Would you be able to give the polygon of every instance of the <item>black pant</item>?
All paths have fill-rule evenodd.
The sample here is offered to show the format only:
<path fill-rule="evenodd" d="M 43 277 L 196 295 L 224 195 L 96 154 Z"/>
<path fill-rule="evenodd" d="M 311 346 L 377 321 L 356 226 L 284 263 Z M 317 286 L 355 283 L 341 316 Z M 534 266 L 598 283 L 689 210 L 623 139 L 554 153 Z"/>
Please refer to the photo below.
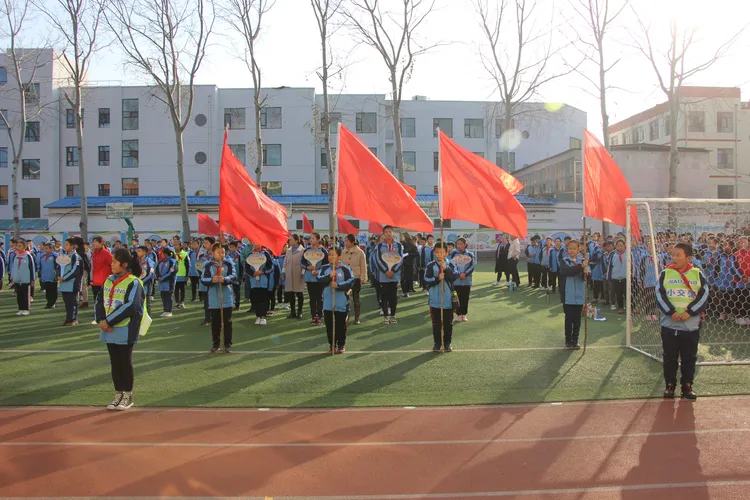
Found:
<path fill-rule="evenodd" d="M 78 292 L 62 292 L 62 296 L 65 307 L 66 314 L 65 321 L 69 323 L 73 321 L 77 320 L 78 308 Z"/>
<path fill-rule="evenodd" d="M 541 265 L 539 265 L 539 269 L 541 278 L 541 286 L 545 289 L 548 285 L 549 269 Z"/>
<path fill-rule="evenodd" d="M 304 294 L 301 292 L 285 292 L 286 301 L 290 303 L 290 313 L 295 314 L 299 317 L 303 316 L 302 315 L 302 311 L 304 302 Z M 297 306 L 295 310 L 295 305 Z"/>
<path fill-rule="evenodd" d="M 97 299 L 102 289 L 102 286 L 96 286 L 92 285 L 91 288 L 93 299 L 93 303 L 96 303 Z M 81 285 L 83 286 L 81 287 L 85 287 L 85 283 Z"/>
<path fill-rule="evenodd" d="M 681 377 L 680 384 L 683 386 L 688 383 L 692 385 L 694 380 L 697 357 L 697 352 L 700 336 L 698 331 L 692 331 L 692 332 L 669 329 L 662 327 L 661 332 L 663 351 L 663 363 L 664 379 L 667 384 L 676 384 L 676 378 L 678 366 L 678 358 L 681 369 Z"/>
<path fill-rule="evenodd" d="M 108 343 L 107 345 L 111 366 L 111 373 L 115 391 L 122 392 L 132 392 L 134 383 L 134 373 L 132 359 L 132 353 L 134 344 L 121 345 Z"/>
<path fill-rule="evenodd" d="M 222 324 L 222 315 L 223 317 L 224 348 L 232 346 L 232 307 L 227 307 L 222 309 L 210 309 L 209 311 L 211 324 L 212 342 L 213 347 L 220 347 Z"/>
<path fill-rule="evenodd" d="M 285 300 L 284 287 L 280 284 L 276 289 L 276 299 L 279 304 L 285 303 L 287 301 Z"/>
<path fill-rule="evenodd" d="M 351 291 L 352 301 L 355 316 L 355 320 L 358 320 L 360 316 L 360 302 L 361 282 L 361 278 L 354 278 Z"/>
<path fill-rule="evenodd" d="M 617 305 L 619 309 L 624 309 L 626 290 L 626 280 L 622 279 L 620 280 L 612 280 L 611 285 L 614 291 L 614 295 L 616 299 Z"/>
<path fill-rule="evenodd" d="M 181 304 L 184 303 L 185 297 L 186 286 L 186 282 L 175 282 L 175 289 L 174 293 L 175 297 L 174 299 L 177 304 Z"/>
<path fill-rule="evenodd" d="M 255 307 L 256 318 L 262 318 L 266 317 L 268 309 L 269 301 L 269 293 L 267 289 L 263 288 L 251 288 L 251 294 L 252 300 Z"/>
<path fill-rule="evenodd" d="M 468 313 L 468 307 L 470 296 L 471 286 L 459 285 L 454 286 L 459 302 L 458 314 L 464 316 Z"/>
<path fill-rule="evenodd" d="M 49 308 L 55 305 L 58 297 L 58 282 L 47 282 L 43 283 L 44 287 L 46 301 Z"/>
<path fill-rule="evenodd" d="M 380 282 L 381 292 L 381 303 L 384 316 L 394 316 L 396 315 L 398 300 L 398 292 L 397 287 L 398 283 L 394 282 Z"/>
<path fill-rule="evenodd" d="M 378 304 L 378 308 L 382 308 L 382 289 L 381 285 L 379 281 L 373 279 L 372 284 L 375 289 L 377 302 Z"/>
<path fill-rule="evenodd" d="M 604 301 L 604 295 L 603 286 L 604 282 L 595 280 L 593 282 L 593 299 L 595 300 L 599 300 L 600 298 Z"/>
<path fill-rule="evenodd" d="M 30 284 L 26 283 L 25 284 L 19 283 L 15 284 L 16 289 L 15 289 L 18 307 L 18 311 L 26 311 L 30 310 Z"/>
<path fill-rule="evenodd" d="M 508 259 L 507 263 L 506 272 L 506 278 L 513 282 L 518 286 L 520 286 L 520 279 L 518 271 L 518 259 Z M 510 276 L 510 278 L 507 277 Z"/>
<path fill-rule="evenodd" d="M 199 292 L 199 294 L 203 303 L 204 315 L 204 322 L 210 322 L 211 316 L 210 318 L 210 313 L 208 307 L 208 293 L 209 292 L 205 291 L 203 292 Z"/>
<path fill-rule="evenodd" d="M 323 289 L 318 282 L 306 282 L 310 305 L 311 318 L 315 319 L 322 318 L 323 296 Z"/>
<path fill-rule="evenodd" d="M 579 336 L 582 317 L 582 313 L 583 305 L 572 305 L 564 304 L 563 308 L 565 316 L 565 339 L 566 345 L 574 345 L 578 343 Z"/>
<path fill-rule="evenodd" d="M 558 281 L 559 274 L 560 273 L 556 272 L 549 271 L 548 286 L 550 286 L 551 287 L 553 292 L 556 290 Z"/>
<path fill-rule="evenodd" d="M 447 346 L 452 343 L 453 321 L 453 309 L 442 309 L 442 316 L 440 313 L 440 309 L 430 307 L 430 314 L 432 322 L 432 327 L 434 344 Z M 442 330 L 444 324 L 444 333 Z"/>
<path fill-rule="evenodd" d="M 348 312 L 335 312 L 335 345 L 334 347 L 333 326 L 334 313 L 331 311 L 323 311 L 327 336 L 329 347 L 340 349 L 344 347 L 346 343 L 346 336 L 347 330 L 346 321 Z"/>
<path fill-rule="evenodd" d="M 196 300 L 196 295 L 200 278 L 197 276 L 190 276 L 191 290 L 191 299 L 194 303 Z"/>
<path fill-rule="evenodd" d="M 406 294 L 414 291 L 413 283 L 414 279 L 414 270 L 413 259 L 409 258 L 410 259 L 405 260 L 402 270 L 401 279 L 401 283 L 402 293 Z"/>
<path fill-rule="evenodd" d="M 268 294 L 267 294 L 269 302 L 268 310 L 270 311 L 274 311 L 276 306 L 276 296 L 274 292 L 276 291 L 272 290 L 268 290 Z"/>
<path fill-rule="evenodd" d="M 240 298 L 241 286 L 242 286 L 240 282 L 237 282 L 232 284 L 232 288 L 234 297 L 234 305 L 236 309 L 239 309 L 240 305 L 240 301 L 241 297 Z"/>
<path fill-rule="evenodd" d="M 531 286 L 533 285 L 534 274 L 535 264 L 532 263 L 527 261 L 527 269 L 528 285 Z"/>
<path fill-rule="evenodd" d="M 161 291 L 160 293 L 163 305 L 164 312 L 171 313 L 173 309 L 173 295 L 171 291 Z"/>

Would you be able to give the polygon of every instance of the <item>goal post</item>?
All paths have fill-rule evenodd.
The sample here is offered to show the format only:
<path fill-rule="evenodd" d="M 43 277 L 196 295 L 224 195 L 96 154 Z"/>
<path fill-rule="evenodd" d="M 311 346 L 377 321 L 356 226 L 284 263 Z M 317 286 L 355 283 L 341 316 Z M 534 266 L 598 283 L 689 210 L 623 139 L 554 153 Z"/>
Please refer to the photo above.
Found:
<path fill-rule="evenodd" d="M 657 305 L 656 286 L 660 273 L 671 261 L 671 250 L 676 243 L 687 243 L 693 247 L 693 264 L 701 267 L 710 288 L 709 305 L 702 318 L 698 358 L 698 365 L 750 364 L 750 229 L 750 200 L 662 199 L 628 199 L 626 214 L 635 208 L 642 237 L 636 239 L 630 219 L 626 226 L 627 264 L 626 308 L 626 343 L 628 347 L 661 363 L 663 355 L 661 340 L 660 313 Z"/>

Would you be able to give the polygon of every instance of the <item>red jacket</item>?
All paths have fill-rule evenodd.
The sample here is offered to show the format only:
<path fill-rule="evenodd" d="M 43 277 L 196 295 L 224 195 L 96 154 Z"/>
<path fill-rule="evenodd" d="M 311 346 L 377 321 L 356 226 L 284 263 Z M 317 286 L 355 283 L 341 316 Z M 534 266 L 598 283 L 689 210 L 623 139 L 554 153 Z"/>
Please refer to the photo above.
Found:
<path fill-rule="evenodd" d="M 112 274 L 111 264 L 112 262 L 112 255 L 108 249 L 102 247 L 101 249 L 95 250 L 92 254 L 92 275 L 91 282 L 92 286 L 102 287 L 107 278 Z"/>
<path fill-rule="evenodd" d="M 737 262 L 737 266 L 743 276 L 747 277 L 750 276 L 750 251 L 741 249 L 737 251 L 734 255 Z"/>

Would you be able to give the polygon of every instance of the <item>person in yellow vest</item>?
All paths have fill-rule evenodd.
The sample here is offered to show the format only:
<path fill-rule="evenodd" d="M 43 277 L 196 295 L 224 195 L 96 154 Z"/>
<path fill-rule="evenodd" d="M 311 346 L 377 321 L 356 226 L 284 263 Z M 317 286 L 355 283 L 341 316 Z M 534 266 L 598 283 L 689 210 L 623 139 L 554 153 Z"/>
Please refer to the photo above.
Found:
<path fill-rule="evenodd" d="M 684 243 L 677 243 L 672 250 L 672 263 L 662 271 L 657 286 L 657 302 L 661 312 L 660 324 L 663 349 L 663 367 L 666 387 L 664 398 L 674 398 L 677 378 L 678 361 L 681 366 L 681 398 L 692 400 L 698 398 L 693 388 L 701 322 L 701 318 L 709 303 L 709 288 L 705 277 L 700 269 L 692 266 L 693 247 Z"/>
<path fill-rule="evenodd" d="M 184 309 L 184 304 L 187 281 L 188 281 L 188 272 L 190 268 L 190 258 L 189 253 L 185 247 L 177 240 L 175 243 L 175 258 L 177 261 L 177 267 L 175 287 L 175 307 L 178 309 Z"/>
<path fill-rule="evenodd" d="M 133 405 L 132 395 L 134 380 L 132 357 L 133 347 L 139 341 L 139 336 L 146 333 L 150 320 L 145 310 L 145 295 L 143 285 L 131 270 L 139 271 L 139 265 L 127 249 L 121 248 L 114 252 L 111 265 L 113 274 L 107 278 L 96 300 L 96 320 L 100 328 L 100 340 L 107 344 L 110 360 L 112 377 L 115 389 L 115 396 L 112 402 L 107 406 L 108 410 L 126 410 Z"/>

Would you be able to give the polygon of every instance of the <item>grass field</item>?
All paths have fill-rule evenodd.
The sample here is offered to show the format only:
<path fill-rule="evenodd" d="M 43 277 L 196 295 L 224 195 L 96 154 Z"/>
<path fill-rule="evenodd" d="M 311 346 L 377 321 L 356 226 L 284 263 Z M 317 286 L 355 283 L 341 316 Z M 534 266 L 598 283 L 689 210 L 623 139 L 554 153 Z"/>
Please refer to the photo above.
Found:
<path fill-rule="evenodd" d="M 525 288 L 513 293 L 502 287 L 490 287 L 493 276 L 485 263 L 475 277 L 468 323 L 455 326 L 452 354 L 434 354 L 425 296 L 420 293 L 399 301 L 399 325 L 384 326 L 375 308 L 374 292 L 367 285 L 364 289 L 362 325 L 351 327 L 345 356 L 322 355 L 327 348 L 324 328 L 308 326 L 308 321 L 286 320 L 287 311 L 281 311 L 264 327 L 254 325 L 255 316 L 244 312 L 235 313 L 233 355 L 210 354 L 210 329 L 199 326 L 203 313 L 198 303 L 189 304 L 170 319 L 156 317 L 150 332 L 135 348 L 136 383 L 134 395 L 137 406 L 309 407 L 392 405 L 455 405 L 657 397 L 663 389 L 661 365 L 623 346 L 625 340 L 624 317 L 613 315 L 605 322 L 589 322 L 589 348 L 584 357 L 581 351 L 562 350 L 562 313 L 557 294 L 548 302 L 543 294 Z M 112 390 L 106 349 L 98 340 L 98 330 L 88 324 L 92 309 L 82 310 L 80 327 L 60 328 L 64 315 L 61 300 L 54 311 L 42 310 L 42 293 L 38 293 L 30 317 L 15 317 L 15 300 L 7 290 L 0 294 L 0 405 L 98 405 L 108 403 Z M 695 388 L 702 395 L 745 394 L 750 386 L 750 366 L 700 367 Z M 160 301 L 155 301 L 155 315 L 160 314 Z"/>

